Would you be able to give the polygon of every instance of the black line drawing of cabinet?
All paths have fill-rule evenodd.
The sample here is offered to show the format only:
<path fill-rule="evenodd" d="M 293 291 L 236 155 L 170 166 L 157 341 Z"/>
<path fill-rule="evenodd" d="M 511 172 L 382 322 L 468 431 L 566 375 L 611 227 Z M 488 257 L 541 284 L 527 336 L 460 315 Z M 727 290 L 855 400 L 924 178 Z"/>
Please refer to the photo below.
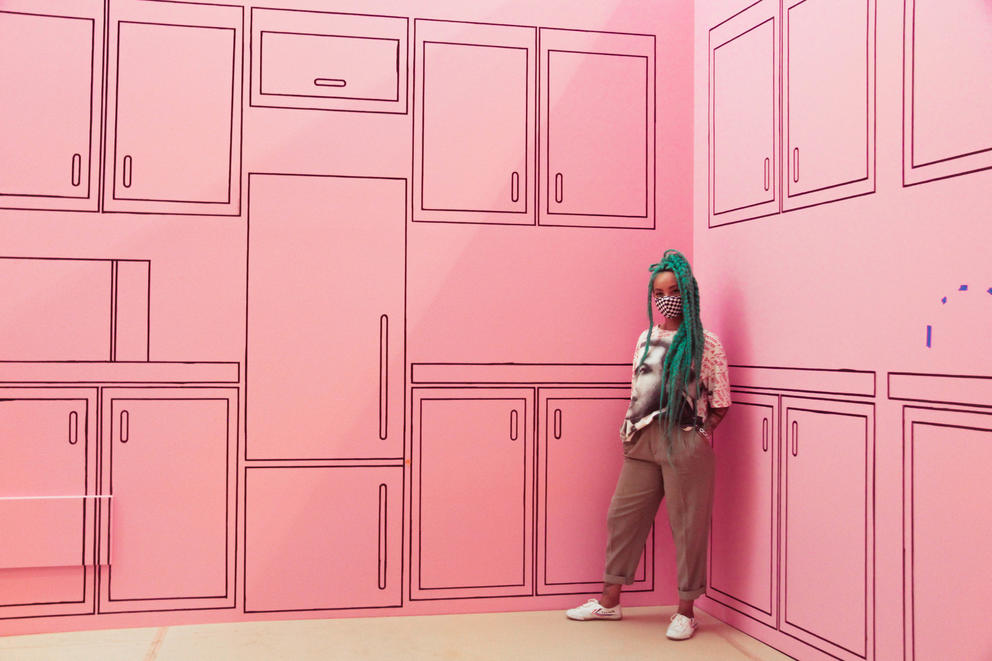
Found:
<path fill-rule="evenodd" d="M 97 392 L 95 388 L 23 387 L 2 387 L 0 393 L 0 515 L 4 538 L 0 558 L 0 619 L 60 615 L 95 613 L 95 557 L 97 446 Z"/>
<path fill-rule="evenodd" d="M 982 0 L 961 0 L 951 4 L 930 0 L 904 0 L 903 185 L 907 186 L 971 173 L 992 168 L 992 124 L 987 120 L 992 114 L 992 91 L 988 82 L 992 77 L 992 60 L 989 49 L 989 35 L 992 25 L 988 4 Z"/>
<path fill-rule="evenodd" d="M 783 58 L 782 94 L 784 194 L 783 209 L 787 211 L 875 192 L 875 0 L 799 0 L 790 2 L 783 8 Z"/>
<path fill-rule="evenodd" d="M 539 178 L 542 199 L 539 218 L 540 225 L 602 227 L 654 228 L 655 191 L 655 36 L 543 28 L 539 29 L 541 134 Z"/>
<path fill-rule="evenodd" d="M 238 215 L 240 211 L 240 174 L 243 7 L 165 2 L 148 3 L 120 2 L 111 5 L 108 40 L 107 113 L 107 142 L 104 169 L 104 210 L 114 212 L 163 213 L 202 215 Z"/>
<path fill-rule="evenodd" d="M 413 221 L 533 225 L 535 204 L 534 175 L 536 128 L 536 28 L 417 19 L 414 23 L 415 62 L 414 71 L 414 108 Z"/>
<path fill-rule="evenodd" d="M 4 94 L 3 114 L 0 129 L 0 208 L 97 211 L 99 198 L 100 128 L 104 30 L 103 3 L 96 0 L 82 0 L 70 4 L 41 0 L 11 0 L 0 7 L 0 87 Z"/>
<path fill-rule="evenodd" d="M 779 4 L 770 0 L 761 0 L 711 29 L 709 35 L 709 226 L 713 227 L 774 214 L 780 210 L 779 161 Z"/>
<path fill-rule="evenodd" d="M 251 106 L 257 107 L 312 109 L 406 114 L 408 91 L 408 18 L 399 17 L 292 10 L 280 10 L 251 7 Z"/>

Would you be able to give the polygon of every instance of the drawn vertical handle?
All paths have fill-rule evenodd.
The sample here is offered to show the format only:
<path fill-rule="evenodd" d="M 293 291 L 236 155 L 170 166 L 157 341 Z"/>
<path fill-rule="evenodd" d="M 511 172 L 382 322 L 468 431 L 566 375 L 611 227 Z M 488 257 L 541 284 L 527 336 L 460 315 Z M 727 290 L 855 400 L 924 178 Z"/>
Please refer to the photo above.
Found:
<path fill-rule="evenodd" d="M 799 152 L 798 147 L 795 147 L 793 151 L 793 182 L 799 182 Z"/>
<path fill-rule="evenodd" d="M 387 553 L 387 485 L 384 483 L 380 483 L 378 491 L 378 519 L 379 523 L 378 534 L 378 589 L 385 590 L 387 586 L 387 562 L 388 558 Z"/>
<path fill-rule="evenodd" d="M 122 183 L 125 188 L 130 188 L 132 181 L 132 157 L 129 155 L 125 155 L 123 160 Z"/>
<path fill-rule="evenodd" d="M 798 453 L 798 422 L 793 420 L 792 425 L 792 455 L 797 457 Z"/>
<path fill-rule="evenodd" d="M 519 174 L 517 171 L 513 171 L 511 175 L 511 201 L 516 203 L 519 199 Z"/>
<path fill-rule="evenodd" d="M 762 448 L 764 452 L 767 452 L 769 447 L 768 438 L 768 418 L 763 418 L 762 423 Z"/>
<path fill-rule="evenodd" d="M 129 439 L 129 412 L 126 410 L 122 410 L 120 416 L 120 439 L 122 443 L 127 443 Z"/>
<path fill-rule="evenodd" d="M 764 160 L 764 190 L 768 191 L 770 187 L 770 160 L 767 156 Z"/>
<path fill-rule="evenodd" d="M 75 445 L 78 441 L 78 413 L 72 410 L 69 414 L 69 436 L 68 441 L 70 445 Z"/>
<path fill-rule="evenodd" d="M 71 180 L 72 186 L 77 187 L 81 184 L 81 155 L 78 153 L 74 153 L 71 162 Z"/>
<path fill-rule="evenodd" d="M 518 413 L 516 409 L 512 409 L 510 413 L 510 441 L 516 441 L 518 437 Z"/>
<path fill-rule="evenodd" d="M 379 436 L 380 440 L 386 440 L 388 433 L 388 316 L 384 314 L 380 316 L 379 351 Z"/>
<path fill-rule="evenodd" d="M 562 432 L 562 413 L 561 409 L 555 409 L 553 419 L 553 425 L 554 435 L 555 439 L 560 439 Z"/>
<path fill-rule="evenodd" d="M 561 172 L 557 172 L 555 176 L 555 199 L 558 204 L 562 203 L 563 199 L 563 176 Z"/>

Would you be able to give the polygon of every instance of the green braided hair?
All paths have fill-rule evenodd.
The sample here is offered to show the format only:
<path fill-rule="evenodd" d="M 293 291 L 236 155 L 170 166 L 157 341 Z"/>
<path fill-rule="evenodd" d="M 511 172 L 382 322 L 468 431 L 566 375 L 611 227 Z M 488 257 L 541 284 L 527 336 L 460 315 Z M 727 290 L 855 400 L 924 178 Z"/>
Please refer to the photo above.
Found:
<path fill-rule="evenodd" d="M 660 262 L 652 265 L 648 291 L 648 313 L 649 323 L 647 339 L 639 365 L 645 361 L 648 353 L 653 325 L 653 286 L 655 277 L 662 271 L 671 271 L 676 278 L 682 301 L 683 320 L 665 355 L 662 367 L 663 385 L 659 410 L 666 399 L 669 405 L 664 412 L 666 430 L 671 433 L 678 423 L 682 398 L 681 394 L 692 380 L 693 369 L 699 375 L 705 338 L 700 318 L 698 285 L 688 261 L 682 253 L 673 249 L 667 249 Z"/>

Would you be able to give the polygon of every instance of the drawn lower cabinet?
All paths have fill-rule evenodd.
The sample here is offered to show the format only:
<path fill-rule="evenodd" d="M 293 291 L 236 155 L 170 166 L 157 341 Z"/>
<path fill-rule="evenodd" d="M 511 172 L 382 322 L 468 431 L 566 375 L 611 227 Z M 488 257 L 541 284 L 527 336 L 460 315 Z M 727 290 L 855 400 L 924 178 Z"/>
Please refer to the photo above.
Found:
<path fill-rule="evenodd" d="M 780 200 L 778 155 L 779 95 L 779 0 L 760 0 L 709 31 L 709 227 L 778 213 Z"/>
<path fill-rule="evenodd" d="M 403 466 L 309 466 L 249 466 L 246 471 L 245 582 L 245 612 L 272 612 L 394 607 L 401 605 L 402 496 Z"/>
<path fill-rule="evenodd" d="M 532 434 L 533 388 L 414 388 L 412 404 L 413 419 L 411 562 L 411 598 L 415 600 L 454 598 L 533 595 L 533 448 Z"/>
<path fill-rule="evenodd" d="M 606 545 L 606 515 L 623 459 L 618 431 L 629 401 L 629 388 L 575 388 L 543 389 L 539 390 L 539 418 L 538 481 L 537 594 L 570 594 L 598 592 L 602 586 Z M 627 591 L 652 590 L 654 581 L 653 566 L 653 530 L 647 544 L 648 553 L 643 556 L 633 585 L 626 587 Z"/>
<path fill-rule="evenodd" d="M 938 630 L 927 624 L 945 619 L 940 605 L 949 593 L 970 603 L 984 603 L 992 575 L 988 561 L 992 547 L 992 502 L 989 490 L 975 487 L 988 481 L 987 469 L 992 461 L 992 413 L 906 406 L 903 417 L 905 548 L 905 607 L 906 659 L 981 659 L 989 657 L 988 635 L 974 635 L 988 625 L 985 613 L 966 609 Z"/>
<path fill-rule="evenodd" d="M 243 7 L 171 2 L 140 2 L 123 0 L 111 4 L 109 43 L 108 92 L 104 208 L 109 211 L 221 215 L 238 215 L 240 206 L 240 146 Z"/>
<path fill-rule="evenodd" d="M 112 506 L 101 517 L 101 563 L 107 566 L 101 577 L 99 612 L 117 612 L 234 607 L 237 439 L 238 399 L 236 388 L 187 387 L 183 388 L 106 388 L 102 390 L 103 492 L 111 496 Z"/>
<path fill-rule="evenodd" d="M 247 459 L 398 459 L 403 457 L 404 350 L 404 301 L 406 180 L 385 178 L 254 174 L 250 176 L 248 235 L 248 269 L 247 402 L 247 408 Z"/>
<path fill-rule="evenodd" d="M 99 0 L 60 1 L 54 0 L 6 0 L 0 8 L 0 83 L 5 99 L 0 110 L 0 183 L 0 208 L 60 209 L 96 211 L 98 202 L 96 174 L 99 170 L 99 137 L 103 67 L 103 2 Z"/>
<path fill-rule="evenodd" d="M 540 186 L 543 199 L 539 222 L 543 225 L 653 228 L 654 224 L 654 113 L 655 43 L 652 35 L 606 33 L 540 28 L 541 114 Z"/>
<path fill-rule="evenodd" d="M 783 7 L 783 108 L 785 191 L 782 208 L 788 210 L 874 192 L 875 0 L 791 0 Z"/>
<path fill-rule="evenodd" d="M 535 145 L 536 28 L 416 19 L 414 27 L 415 43 L 414 196 L 413 221 L 470 222 L 505 224 L 534 224 L 534 194 L 533 177 Z"/>
<path fill-rule="evenodd" d="M 717 475 L 710 541 L 710 564 L 707 594 L 710 598 L 771 626 L 776 627 L 777 601 L 776 545 L 778 488 L 778 396 L 734 392 L 732 396 L 732 405 L 713 437 Z"/>
<path fill-rule="evenodd" d="M 3 542 L 0 546 L 0 619 L 93 613 L 94 609 L 96 482 L 96 389 L 53 388 L 0 388 L 0 528 L 3 532 Z"/>
<path fill-rule="evenodd" d="M 906 186 L 992 168 L 992 124 L 987 120 L 992 114 L 992 91 L 988 82 L 992 77 L 992 53 L 989 48 L 992 19 L 987 0 L 962 0 L 949 4 L 935 0 L 905 0 L 904 82 L 903 181 Z"/>
<path fill-rule="evenodd" d="M 782 397 L 782 476 L 781 604 L 779 629 L 840 659 L 865 659 L 872 651 L 874 582 L 873 562 L 874 424 L 873 405 L 840 401 Z"/>

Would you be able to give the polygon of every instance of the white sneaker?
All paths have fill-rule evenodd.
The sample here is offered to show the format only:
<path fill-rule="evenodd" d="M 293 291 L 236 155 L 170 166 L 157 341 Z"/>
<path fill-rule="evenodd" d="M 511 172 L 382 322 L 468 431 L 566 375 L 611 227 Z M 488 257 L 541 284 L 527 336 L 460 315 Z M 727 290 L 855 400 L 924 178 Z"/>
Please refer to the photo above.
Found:
<path fill-rule="evenodd" d="M 606 608 L 600 605 L 597 599 L 590 599 L 585 603 L 578 607 L 566 611 L 567 618 L 580 621 L 591 620 L 618 620 L 622 619 L 621 608 L 619 604 L 613 608 Z"/>
<path fill-rule="evenodd" d="M 666 636 L 672 640 L 685 640 L 691 638 L 698 626 L 694 618 L 689 618 L 679 613 L 674 613 L 671 618 L 671 622 L 667 630 Z"/>

